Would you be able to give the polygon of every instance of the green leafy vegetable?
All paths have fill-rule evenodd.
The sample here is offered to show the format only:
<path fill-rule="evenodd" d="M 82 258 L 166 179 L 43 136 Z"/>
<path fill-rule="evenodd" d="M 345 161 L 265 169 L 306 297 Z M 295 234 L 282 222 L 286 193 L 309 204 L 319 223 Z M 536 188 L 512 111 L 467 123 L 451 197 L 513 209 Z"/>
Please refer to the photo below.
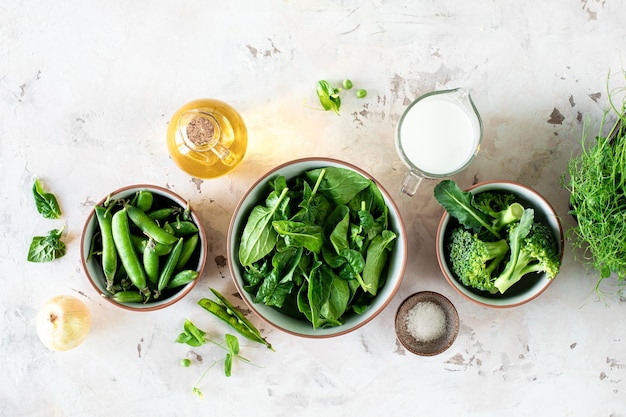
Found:
<path fill-rule="evenodd" d="M 65 225 L 60 230 L 56 229 L 50 230 L 47 236 L 34 236 L 31 242 L 28 253 L 27 260 L 31 262 L 49 262 L 64 256 L 66 253 L 66 248 L 65 244 L 61 239 L 63 230 L 65 229 Z"/>
<path fill-rule="evenodd" d="M 551 280 L 558 272 L 561 260 L 558 243 L 552 231 L 544 224 L 536 222 L 533 208 L 524 208 L 513 194 L 487 191 L 475 195 L 469 192 L 463 192 L 452 180 L 444 180 L 434 188 L 435 197 L 457 223 L 450 223 L 452 232 L 447 235 L 445 243 L 452 272 L 463 285 L 492 294 L 502 294 L 528 274 L 542 272 Z"/>
<path fill-rule="evenodd" d="M 434 195 L 439 204 L 452 216 L 458 220 L 465 227 L 472 230 L 477 231 L 483 228 L 487 230 L 497 238 L 501 237 L 499 232 L 492 226 L 492 222 L 484 212 L 476 208 L 473 203 L 473 196 L 471 192 L 465 192 L 459 188 L 457 184 L 452 180 L 444 180 L 435 186 Z"/>
<path fill-rule="evenodd" d="M 61 216 L 61 210 L 57 200 L 54 194 L 45 191 L 41 182 L 37 179 L 35 179 L 32 189 L 36 207 L 38 211 L 44 218 L 51 219 L 59 219 Z"/>
<path fill-rule="evenodd" d="M 270 306 L 290 316 L 309 321 L 314 329 L 342 324 L 349 315 L 365 312 L 379 290 L 385 284 L 389 253 L 393 250 L 397 234 L 389 228 L 389 210 L 379 189 L 374 182 L 351 170 L 337 167 L 325 167 L 304 172 L 288 183 L 282 175 L 269 182 L 270 189 L 265 203 L 254 207 L 240 236 L 239 251 L 245 289 L 255 302 Z M 264 242 L 257 242 L 260 237 Z"/>
<path fill-rule="evenodd" d="M 247 238 L 241 242 L 239 248 L 239 261 L 244 266 L 248 266 L 262 258 L 272 251 L 276 243 L 278 235 L 272 224 L 280 207 L 281 203 L 286 197 L 288 189 L 286 188 L 279 193 L 275 191 L 271 193 L 266 202 L 265 206 L 256 206 L 253 210 L 247 222 L 243 233 Z"/>
<path fill-rule="evenodd" d="M 331 86 L 328 82 L 324 80 L 319 80 L 316 91 L 319 99 L 320 103 L 325 110 L 331 110 L 338 114 L 341 106 L 341 99 L 339 96 L 340 89 Z"/>
<path fill-rule="evenodd" d="M 563 176 L 562 183 L 570 193 L 571 213 L 578 223 L 570 231 L 571 240 L 574 247 L 583 249 L 583 259 L 599 273 L 598 288 L 603 280 L 615 274 L 619 282 L 623 282 L 626 278 L 626 206 L 626 98 L 619 108 L 611 101 L 612 113 L 606 112 L 601 121 L 598 134 L 594 141 L 590 140 L 584 131 L 581 143 L 582 153 L 572 158 L 568 164 L 569 181 Z M 616 120 L 608 134 L 604 133 L 609 119 L 615 115 Z"/>

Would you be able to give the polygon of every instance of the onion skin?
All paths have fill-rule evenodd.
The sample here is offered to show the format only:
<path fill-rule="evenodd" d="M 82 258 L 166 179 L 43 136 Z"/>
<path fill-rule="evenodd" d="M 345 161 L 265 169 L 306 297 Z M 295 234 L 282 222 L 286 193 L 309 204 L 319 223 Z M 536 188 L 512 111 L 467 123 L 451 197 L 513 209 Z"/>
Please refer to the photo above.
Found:
<path fill-rule="evenodd" d="M 91 326 L 91 315 L 89 310 L 83 302 L 75 297 L 67 295 L 59 295 L 47 301 L 40 309 L 37 316 L 37 333 L 40 339 L 45 346 L 52 350 L 59 351 L 66 351 L 74 348 L 78 346 L 84 341 L 88 334 Z"/>

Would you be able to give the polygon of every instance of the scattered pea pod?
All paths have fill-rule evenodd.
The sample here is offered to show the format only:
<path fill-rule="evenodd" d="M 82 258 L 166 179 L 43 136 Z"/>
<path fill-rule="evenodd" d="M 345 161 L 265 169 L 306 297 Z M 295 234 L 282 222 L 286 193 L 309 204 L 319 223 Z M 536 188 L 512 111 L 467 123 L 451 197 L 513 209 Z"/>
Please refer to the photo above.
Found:
<path fill-rule="evenodd" d="M 203 298 L 198 301 L 199 305 L 228 324 L 239 333 L 250 340 L 263 344 L 269 349 L 274 350 L 270 343 L 266 339 L 262 337 L 258 329 L 235 307 L 223 296 L 217 290 L 211 289 L 220 302 L 216 302 L 207 298 Z"/>

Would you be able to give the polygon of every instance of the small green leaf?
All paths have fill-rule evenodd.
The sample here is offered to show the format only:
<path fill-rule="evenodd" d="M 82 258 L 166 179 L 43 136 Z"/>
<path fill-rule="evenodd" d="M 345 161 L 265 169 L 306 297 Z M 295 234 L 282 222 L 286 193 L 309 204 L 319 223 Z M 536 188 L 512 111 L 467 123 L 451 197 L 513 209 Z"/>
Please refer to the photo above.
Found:
<path fill-rule="evenodd" d="M 187 319 L 184 324 L 184 332 L 180 333 L 175 341 L 178 343 L 186 344 L 193 347 L 198 347 L 204 345 L 206 342 L 205 336 L 205 332 L 196 327 L 191 321 Z"/>
<path fill-rule="evenodd" d="M 28 253 L 27 260 L 31 262 L 49 262 L 64 256 L 66 252 L 66 248 L 65 244 L 61 239 L 62 233 L 65 227 L 65 225 L 61 230 L 54 229 L 49 232 L 48 236 L 37 236 L 33 237 Z"/>
<path fill-rule="evenodd" d="M 55 195 L 44 190 L 43 186 L 39 180 L 35 179 L 32 190 L 38 212 L 45 218 L 52 219 L 56 219 L 60 218 L 62 213 Z"/>
<path fill-rule="evenodd" d="M 232 359 L 233 355 L 230 353 L 228 353 L 225 358 L 224 365 L 225 376 L 229 377 L 231 376 L 232 366 Z"/>
<path fill-rule="evenodd" d="M 331 110 L 338 114 L 340 109 L 341 104 L 341 100 L 339 96 L 339 89 L 331 86 L 328 82 L 324 80 L 320 80 L 316 90 L 320 103 L 325 110 Z"/>
<path fill-rule="evenodd" d="M 238 339 L 237 337 L 231 334 L 226 334 L 225 337 L 226 342 L 230 353 L 234 354 L 232 355 L 237 355 L 239 352 L 240 348 L 239 344 Z"/>

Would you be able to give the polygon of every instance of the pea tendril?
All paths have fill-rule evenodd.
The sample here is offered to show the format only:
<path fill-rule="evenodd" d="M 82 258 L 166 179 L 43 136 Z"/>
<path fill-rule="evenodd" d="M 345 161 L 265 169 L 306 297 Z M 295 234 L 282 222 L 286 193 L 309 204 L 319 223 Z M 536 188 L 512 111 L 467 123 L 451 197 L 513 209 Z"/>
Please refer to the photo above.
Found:
<path fill-rule="evenodd" d="M 582 250 L 582 259 L 600 273 L 600 277 L 595 288 L 600 292 L 600 284 L 614 273 L 618 277 L 618 283 L 623 284 L 626 278 L 626 99 L 618 109 L 612 98 L 616 90 L 612 90 L 609 95 L 611 110 L 604 113 L 595 142 L 591 142 L 584 131 L 581 143 L 582 151 L 580 155 L 572 158 L 568 163 L 569 183 L 563 176 L 562 183 L 570 193 L 571 214 L 575 217 L 578 224 L 568 231 L 568 235 L 574 247 Z M 616 119 L 608 134 L 603 134 L 607 125 L 615 115 Z"/>

